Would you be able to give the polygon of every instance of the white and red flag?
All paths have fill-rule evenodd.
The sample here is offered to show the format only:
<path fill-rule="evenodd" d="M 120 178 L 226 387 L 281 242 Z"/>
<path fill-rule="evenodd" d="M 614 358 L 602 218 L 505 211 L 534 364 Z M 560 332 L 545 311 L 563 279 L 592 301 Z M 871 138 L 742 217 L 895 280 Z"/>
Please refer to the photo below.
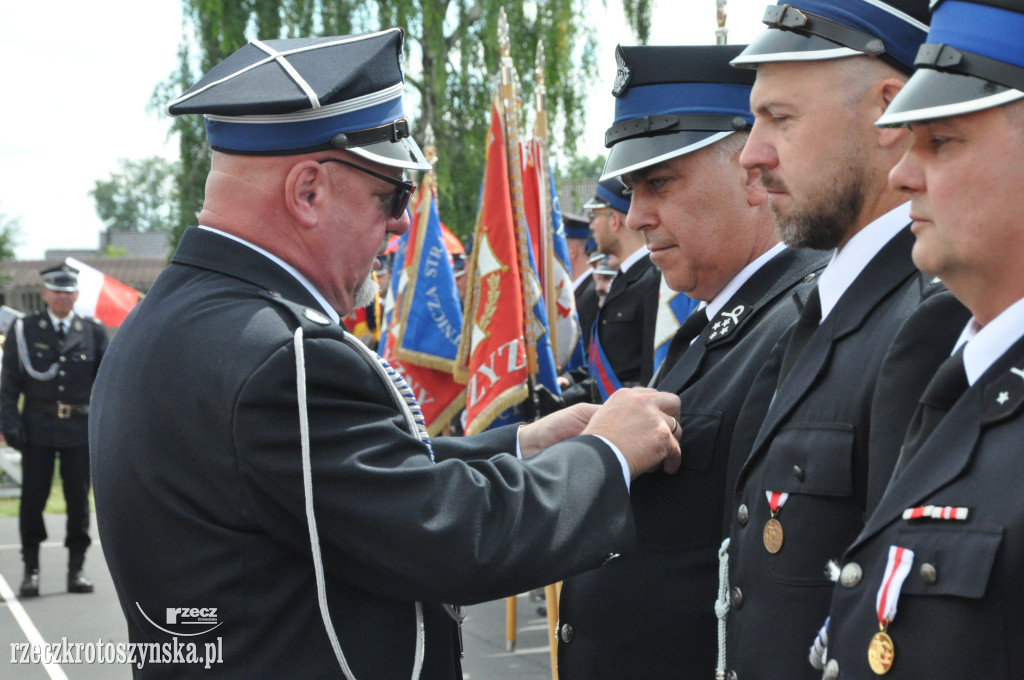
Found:
<path fill-rule="evenodd" d="M 140 299 L 139 291 L 74 258 L 67 257 L 66 264 L 78 270 L 79 295 L 74 307 L 75 313 L 84 316 L 90 316 L 100 320 L 106 327 L 119 327 Z"/>

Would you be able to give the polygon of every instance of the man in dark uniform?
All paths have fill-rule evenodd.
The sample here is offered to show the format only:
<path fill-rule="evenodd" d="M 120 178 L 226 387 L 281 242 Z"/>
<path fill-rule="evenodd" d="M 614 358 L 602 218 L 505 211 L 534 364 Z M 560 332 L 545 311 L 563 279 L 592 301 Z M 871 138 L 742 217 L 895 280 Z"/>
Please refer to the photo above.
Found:
<path fill-rule="evenodd" d="M 592 382 L 592 397 L 598 402 L 606 400 L 611 393 L 623 386 L 647 385 L 653 376 L 654 364 L 654 341 L 660 281 L 658 270 L 652 265 L 642 234 L 628 229 L 625 224 L 630 200 L 619 178 L 601 179 L 597 187 L 594 198 L 583 207 L 591 213 L 591 228 L 598 250 L 616 261 L 617 273 L 599 310 L 591 333 L 588 351 L 589 370 Z M 566 397 L 567 402 L 572 403 L 571 395 Z"/>
<path fill-rule="evenodd" d="M 587 245 L 592 242 L 588 220 L 580 216 L 564 213 L 562 216 L 573 281 L 576 308 L 579 316 L 583 341 L 585 350 L 589 345 L 590 332 L 599 308 L 597 294 L 594 287 L 593 270 L 590 263 Z"/>
<path fill-rule="evenodd" d="M 906 130 L 877 130 L 873 124 L 905 83 L 926 30 L 927 4 L 924 0 L 851 0 L 842 3 L 797 0 L 766 9 L 765 22 L 769 27 L 732 63 L 758 69 L 750 100 L 755 122 L 740 162 L 760 172 L 782 239 L 792 246 L 835 249 L 835 254 L 802 308 L 801 317 L 765 366 L 766 382 L 778 386 L 766 416 L 758 408 L 740 413 L 737 428 L 759 429 L 752 447 L 732 457 L 744 461 L 729 503 L 730 535 L 717 610 L 728 622 L 720 642 L 726 665 L 718 670 L 728 678 L 812 678 L 814 673 L 807 663 L 807 647 L 827 614 L 832 582 L 827 567 L 858 534 L 890 478 L 906 423 L 923 388 L 922 376 L 939 364 L 962 325 L 963 309 L 932 276 L 921 275 L 911 260 L 912 236 L 907 195 L 886 185 L 886 176 L 911 142 Z M 939 316 L 946 324 L 920 323 L 910 315 L 937 295 L 949 310 Z"/>
<path fill-rule="evenodd" d="M 522 427 L 512 426 L 465 438 L 428 439 L 419 408 L 405 381 L 338 324 L 339 318 L 374 296 L 372 266 L 388 238 L 408 232 L 407 202 L 414 185 L 399 179 L 404 170 L 430 169 L 409 132 L 402 105 L 401 30 L 393 29 L 361 36 L 255 41 L 234 53 L 168 107 L 172 114 L 204 113 L 213 156 L 199 226 L 185 232 L 172 262 L 116 335 L 97 378 L 90 423 L 99 528 L 132 642 L 169 644 L 184 631 L 222 651 L 219 664 L 147 664 L 136 677 L 415 678 L 460 679 L 458 608 L 443 603 L 469 604 L 529 590 L 596 566 L 631 547 L 634 537 L 625 478 L 662 465 L 678 466 L 678 398 L 649 389 L 623 390 L 600 409 L 583 404 Z"/>
<path fill-rule="evenodd" d="M 878 122 L 878 126 L 909 126 L 914 144 L 890 175 L 890 185 L 910 194 L 916 239 L 912 259 L 924 271 L 939 277 L 973 314 L 949 358 L 935 374 L 908 429 L 896 474 L 862 532 L 841 558 L 839 583 L 834 590 L 825 653 L 815 659 L 827 679 L 869 677 L 966 679 L 978 677 L 1007 680 L 1024 674 L 1024 628 L 1019 617 L 1024 605 L 1020 580 L 1024 567 L 1024 502 L 1019 485 L 1024 472 L 1024 276 L 1019 260 L 1024 247 L 1024 224 L 1018 195 L 1024 183 L 1024 57 L 1019 44 L 1024 31 L 1024 5 L 1016 0 L 946 0 L 933 4 L 930 32 L 916 59 L 918 69 Z"/>
<path fill-rule="evenodd" d="M 90 483 L 87 427 L 90 397 L 94 379 L 107 346 L 107 332 L 98 320 L 74 314 L 73 307 L 78 295 L 77 270 L 66 264 L 39 272 L 43 279 L 42 296 L 47 308 L 18 320 L 5 342 L 0 383 L 0 415 L 4 437 L 9 445 L 21 451 L 23 476 L 19 523 L 25 572 L 20 591 L 22 598 L 39 595 L 39 546 L 47 537 L 42 515 L 51 489 L 56 457 L 60 458 L 60 471 L 67 508 L 67 525 L 65 545 L 69 551 L 67 590 L 73 593 L 93 593 L 93 585 L 83 574 L 85 553 L 90 543 L 88 498 Z M 18 410 L 21 397 L 23 411 Z"/>
<path fill-rule="evenodd" d="M 615 678 L 706 678 L 716 663 L 715 614 L 710 606 L 718 581 L 717 549 L 722 539 L 730 444 L 744 438 L 748 447 L 755 432 L 735 429 L 736 418 L 753 381 L 776 342 L 796 318 L 797 308 L 790 297 L 799 285 L 805 292 L 824 262 L 824 253 L 790 249 L 780 244 L 757 175 L 742 168 L 738 159 L 750 124 L 749 93 L 755 74 L 728 66 L 743 46 L 705 46 L 697 47 L 619 47 L 619 73 L 629 73 L 628 82 L 616 88 L 616 120 L 605 136 L 611 147 L 605 177 L 622 177 L 633 192 L 626 226 L 644 236 L 653 262 L 662 272 L 669 286 L 703 302 L 676 335 L 654 386 L 681 396 L 683 467 L 675 476 L 652 474 L 634 483 L 631 499 L 638 535 L 637 550 L 596 570 L 564 580 L 561 592 L 558 673 L 563 680 Z M 636 124 L 647 117 L 672 121 L 654 132 Z"/>

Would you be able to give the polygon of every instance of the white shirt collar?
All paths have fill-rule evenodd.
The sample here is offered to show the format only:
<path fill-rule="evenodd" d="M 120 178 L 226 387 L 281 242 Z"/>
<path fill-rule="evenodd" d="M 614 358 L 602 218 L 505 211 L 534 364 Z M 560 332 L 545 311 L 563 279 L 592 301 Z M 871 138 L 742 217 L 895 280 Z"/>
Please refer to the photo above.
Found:
<path fill-rule="evenodd" d="M 340 324 L 340 315 L 330 305 L 325 298 L 304 275 L 288 263 L 272 253 L 241 238 L 232 234 L 210 227 L 199 225 L 200 229 L 206 230 L 223 236 L 246 246 L 263 255 L 283 268 L 308 290 L 321 306 L 323 310 L 336 324 Z"/>
<path fill-rule="evenodd" d="M 965 343 L 963 358 L 969 385 L 973 385 L 1010 347 L 1024 336 L 1024 298 L 1010 306 L 989 323 L 982 328 L 972 316 L 957 342 L 953 353 Z"/>
<path fill-rule="evenodd" d="M 56 317 L 47 307 L 47 311 L 53 327 L 56 329 L 59 323 L 63 322 L 66 329 L 69 329 L 75 317 L 75 312 L 72 310 L 67 316 L 62 319 Z"/>
<path fill-rule="evenodd" d="M 645 256 L 650 252 L 646 245 L 644 245 L 621 262 L 619 267 L 620 273 L 624 273 L 635 263 Z"/>
<path fill-rule="evenodd" d="M 709 321 L 714 318 L 725 305 L 742 286 L 748 280 L 762 267 L 769 261 L 786 248 L 785 244 L 778 243 L 739 271 L 713 299 L 704 306 Z"/>
<path fill-rule="evenodd" d="M 585 271 L 578 277 L 573 281 L 573 286 L 574 290 L 578 289 L 581 284 L 593 273 L 593 267 L 587 267 Z"/>
<path fill-rule="evenodd" d="M 878 252 L 910 222 L 910 203 L 908 200 L 866 226 L 851 238 L 843 248 L 835 253 L 832 260 L 821 274 L 818 285 L 821 305 L 821 320 L 825 319 L 849 287 Z"/>

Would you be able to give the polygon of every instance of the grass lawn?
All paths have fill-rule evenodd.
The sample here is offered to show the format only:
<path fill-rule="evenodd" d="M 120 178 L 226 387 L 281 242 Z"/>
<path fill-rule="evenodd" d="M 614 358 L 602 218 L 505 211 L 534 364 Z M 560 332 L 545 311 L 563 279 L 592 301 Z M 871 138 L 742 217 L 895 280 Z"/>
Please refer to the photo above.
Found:
<path fill-rule="evenodd" d="M 59 473 L 56 469 L 55 471 L 50 494 L 44 512 L 50 514 L 66 514 L 66 505 Z M 20 498 L 0 498 L 0 517 L 18 516 L 20 505 Z M 90 511 L 95 509 L 91 488 L 90 491 Z M 59 467 L 59 464 L 55 468 Z"/>

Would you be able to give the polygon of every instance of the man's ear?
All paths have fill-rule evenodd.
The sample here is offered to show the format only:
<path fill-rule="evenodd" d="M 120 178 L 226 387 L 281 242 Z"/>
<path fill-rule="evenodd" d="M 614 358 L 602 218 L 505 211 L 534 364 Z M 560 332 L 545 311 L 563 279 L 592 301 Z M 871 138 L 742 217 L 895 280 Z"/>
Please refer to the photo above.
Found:
<path fill-rule="evenodd" d="M 299 224 L 308 227 L 315 227 L 319 220 L 319 207 L 327 187 L 327 173 L 322 165 L 312 160 L 305 160 L 296 164 L 289 169 L 284 182 L 285 204 L 288 211 Z"/>
<path fill-rule="evenodd" d="M 901 79 L 894 77 L 889 77 L 882 80 L 879 85 L 880 89 L 879 103 L 876 119 L 882 115 L 905 84 Z M 876 128 L 878 143 L 881 148 L 890 148 L 905 137 L 908 133 L 908 129 L 901 127 L 885 127 L 883 128 Z"/>

